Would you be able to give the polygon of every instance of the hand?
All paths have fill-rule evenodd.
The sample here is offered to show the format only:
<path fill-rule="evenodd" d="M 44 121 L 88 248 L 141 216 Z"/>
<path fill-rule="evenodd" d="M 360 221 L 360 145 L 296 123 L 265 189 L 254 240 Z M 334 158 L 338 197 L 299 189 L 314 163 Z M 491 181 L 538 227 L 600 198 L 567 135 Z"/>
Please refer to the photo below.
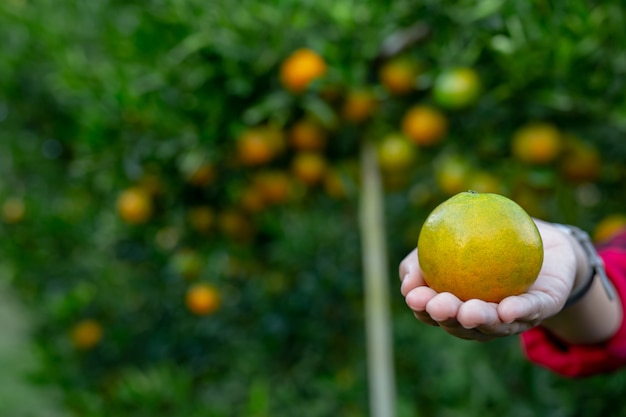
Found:
<path fill-rule="evenodd" d="M 450 334 L 463 339 L 485 341 L 495 338 L 520 333 L 537 325 L 546 319 L 558 313 L 563 307 L 571 291 L 579 265 L 575 251 L 570 239 L 565 233 L 549 223 L 536 221 L 544 246 L 544 261 L 537 280 L 526 293 L 505 298 L 499 303 L 487 302 L 475 299 L 463 302 L 451 293 L 438 293 L 426 285 L 419 265 L 417 249 L 411 252 L 400 264 L 401 291 L 407 304 L 413 311 L 415 316 L 422 322 L 440 327 Z"/>

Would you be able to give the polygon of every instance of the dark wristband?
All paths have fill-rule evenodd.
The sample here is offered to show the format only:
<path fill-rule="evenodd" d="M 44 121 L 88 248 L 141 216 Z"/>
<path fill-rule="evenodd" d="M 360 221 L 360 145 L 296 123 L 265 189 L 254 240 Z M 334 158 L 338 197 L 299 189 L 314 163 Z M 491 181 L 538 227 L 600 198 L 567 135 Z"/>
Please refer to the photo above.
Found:
<path fill-rule="evenodd" d="M 588 259 L 590 269 L 590 273 L 584 284 L 570 294 L 565 304 L 564 308 L 569 306 L 580 300 L 590 289 L 596 276 L 599 276 L 609 299 L 612 300 L 615 296 L 614 290 L 604 270 L 604 265 L 595 248 L 588 234 L 581 229 L 571 225 L 555 224 L 558 227 L 563 230 L 575 239 L 581 246 Z"/>

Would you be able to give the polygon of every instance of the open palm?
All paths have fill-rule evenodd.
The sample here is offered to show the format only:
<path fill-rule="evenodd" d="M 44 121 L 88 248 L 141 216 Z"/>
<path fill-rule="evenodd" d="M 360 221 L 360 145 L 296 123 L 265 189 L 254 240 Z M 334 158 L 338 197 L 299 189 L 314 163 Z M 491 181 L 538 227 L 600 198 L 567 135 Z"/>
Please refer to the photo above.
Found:
<path fill-rule="evenodd" d="M 536 221 L 544 246 L 544 261 L 537 279 L 527 292 L 516 296 L 510 296 L 497 303 L 473 299 L 463 302 L 451 293 L 438 293 L 426 285 L 419 265 L 417 249 L 413 251 L 400 263 L 401 291 L 407 304 L 413 311 L 416 317 L 424 323 L 439 326 L 450 334 L 465 339 L 484 341 L 525 331 L 559 312 L 562 308 L 572 288 L 576 272 L 576 257 L 572 246 L 565 233 L 549 223 Z"/>

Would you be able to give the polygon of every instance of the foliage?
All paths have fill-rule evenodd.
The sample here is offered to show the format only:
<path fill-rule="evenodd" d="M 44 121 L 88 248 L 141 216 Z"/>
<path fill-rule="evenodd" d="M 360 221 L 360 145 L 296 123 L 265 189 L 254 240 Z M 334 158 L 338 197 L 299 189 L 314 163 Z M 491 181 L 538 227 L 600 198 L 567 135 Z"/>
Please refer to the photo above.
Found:
<path fill-rule="evenodd" d="M 39 319 L 37 341 L 44 363 L 40 378 L 63 389 L 67 406 L 78 416 L 171 414 L 194 416 L 271 415 L 364 415 L 367 402 L 356 198 L 359 187 L 355 164 L 360 139 L 399 133 L 405 111 L 418 103 L 437 107 L 431 89 L 440 72 L 455 67 L 474 68 L 482 82 L 479 100 L 465 108 L 443 109 L 448 128 L 445 138 L 432 146 L 418 146 L 413 166 L 385 173 L 391 275 L 395 277 L 397 262 L 415 245 L 421 224 L 429 211 L 449 194 L 446 184 L 501 192 L 521 203 L 532 215 L 559 222 L 575 223 L 591 231 L 607 214 L 624 211 L 626 146 L 623 140 L 626 118 L 624 98 L 624 16 L 616 0 L 599 3 L 580 0 L 563 3 L 489 0 L 442 2 L 319 0 L 229 1 L 169 0 L 134 1 L 8 0 L 0 4 L 0 36 L 4 39 L 0 69 L 0 196 L 3 202 L 2 251 L 14 285 Z M 400 414 L 405 416 L 544 415 L 621 415 L 624 374 L 566 381 L 526 363 L 514 338 L 479 345 L 456 340 L 416 323 L 396 290 L 393 303 Z M 429 37 L 405 52 L 420 64 L 414 91 L 400 95 L 389 93 L 377 78 L 373 64 L 385 39 L 418 22 L 429 28 Z M 304 116 L 317 120 L 328 134 L 321 165 L 339 176 L 306 181 L 291 169 L 298 151 L 289 146 L 289 128 Z M 522 162 L 511 153 L 511 139 L 520 128 L 536 121 L 552 124 L 561 134 L 563 148 L 547 163 Z M 288 91 L 280 82 L 281 62 L 300 47 L 318 52 L 328 69 L 301 94 Z M 218 312 L 200 318 L 185 308 L 185 292 L 198 280 L 219 289 L 221 302 Z M 249 131 L 278 141 L 268 162 L 250 166 L 240 160 L 240 138 Z M 118 195 L 131 188 L 144 190 L 152 206 L 147 220 L 128 224 L 118 213 Z M 288 199 L 271 201 L 248 193 L 260 174 L 269 170 L 289 174 Z M 345 120 L 344 98 L 354 91 L 371 93 L 377 104 L 369 121 L 360 123 Z M 84 318 L 100 322 L 103 337 L 94 349 L 82 350 L 72 344 L 69 333 Z M 565 167 L 568 160 L 583 153 L 592 168 L 573 177 Z M 202 228 L 190 212 L 203 207 Z"/>

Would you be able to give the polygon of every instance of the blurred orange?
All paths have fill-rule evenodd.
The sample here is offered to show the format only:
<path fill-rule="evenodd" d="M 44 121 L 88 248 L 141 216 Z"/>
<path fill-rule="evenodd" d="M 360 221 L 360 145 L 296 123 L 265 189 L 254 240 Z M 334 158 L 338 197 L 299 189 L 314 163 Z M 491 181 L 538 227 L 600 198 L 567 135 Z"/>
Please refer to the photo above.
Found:
<path fill-rule="evenodd" d="M 572 138 L 568 138 L 566 144 L 564 153 L 561 161 L 560 168 L 561 173 L 564 178 L 573 182 L 578 183 L 587 182 L 596 180 L 599 176 L 601 168 L 601 158 L 597 149 L 591 145 L 584 142 L 578 139 Z"/>
<path fill-rule="evenodd" d="M 326 171 L 326 160 L 323 155 L 313 152 L 305 152 L 297 154 L 293 157 L 291 166 L 294 176 L 307 185 L 315 185 L 321 182 L 324 178 Z"/>
<path fill-rule="evenodd" d="M 407 137 L 399 133 L 392 133 L 382 138 L 379 142 L 377 148 L 377 153 L 379 164 L 382 170 L 389 172 L 391 171 L 400 172 L 404 171 L 414 163 L 416 156 L 416 147 Z"/>
<path fill-rule="evenodd" d="M 289 140 L 291 145 L 298 151 L 316 151 L 321 150 L 325 147 L 327 140 L 327 134 L 323 126 L 318 122 L 311 118 L 305 118 L 298 121 L 292 125 L 289 131 Z"/>
<path fill-rule="evenodd" d="M 189 175 L 188 182 L 193 185 L 199 187 L 207 186 L 213 182 L 216 176 L 216 171 L 215 166 L 207 162 L 200 165 L 193 170 Z"/>
<path fill-rule="evenodd" d="M 72 343 L 78 350 L 89 350 L 100 344 L 103 334 L 103 330 L 101 325 L 98 321 L 91 319 L 86 319 L 77 323 L 71 330 L 70 337 Z"/>
<path fill-rule="evenodd" d="M 378 99 L 372 92 L 366 89 L 353 89 L 346 96 L 341 111 L 342 117 L 347 121 L 353 123 L 360 123 L 370 118 L 376 111 L 378 107 Z"/>
<path fill-rule="evenodd" d="M 423 146 L 431 146 L 440 142 L 444 137 L 447 132 L 448 125 L 447 120 L 444 114 L 438 110 L 432 107 L 424 105 L 416 105 L 409 109 L 402 118 L 402 130 L 404 134 L 417 144 Z"/>
<path fill-rule="evenodd" d="M 296 93 L 304 92 L 312 81 L 313 81 L 323 76 L 328 68 L 323 58 L 311 49 L 302 48 L 295 51 L 282 62 L 280 69 L 280 78 L 283 85 L 289 90 Z"/>
<path fill-rule="evenodd" d="M 277 152 L 276 146 L 272 143 L 272 139 L 264 130 L 257 128 L 252 128 L 244 131 L 237 139 L 237 147 L 239 159 L 244 165 L 251 166 L 261 165 L 269 162 L 276 156 Z"/>
<path fill-rule="evenodd" d="M 457 109 L 469 106 L 477 100 L 480 94 L 481 88 L 480 78 L 474 69 L 465 67 L 451 69 L 445 70 L 439 74 L 435 80 L 433 87 L 433 96 L 436 103 L 441 106 L 447 109 Z"/>
<path fill-rule="evenodd" d="M 494 175 L 488 172 L 480 170 L 481 171 L 476 171 L 471 174 L 468 179 L 467 186 L 468 190 L 472 190 L 481 193 L 491 193 L 502 194 L 503 188 L 501 181 Z"/>
<path fill-rule="evenodd" d="M 547 164 L 554 161 L 561 153 L 563 146 L 561 133 L 553 124 L 536 122 L 522 127 L 515 132 L 511 143 L 513 156 L 522 162 L 534 164 Z"/>
<path fill-rule="evenodd" d="M 149 220 L 153 212 L 153 203 L 148 193 L 143 188 L 135 187 L 122 191 L 117 200 L 117 209 L 121 218 L 128 223 L 135 224 L 139 224 L 144 223 Z"/>
<path fill-rule="evenodd" d="M 212 285 L 205 283 L 199 283 L 192 286 L 187 290 L 185 298 L 185 304 L 190 312 L 196 315 L 203 316 L 209 315 L 217 311 L 221 305 L 220 295 L 217 289 Z"/>
<path fill-rule="evenodd" d="M 271 204 L 278 204 L 283 203 L 288 200 L 291 194 L 292 182 L 287 173 L 279 170 L 269 170 L 258 173 L 253 180 L 253 182 L 258 191 L 260 196 L 264 202 Z"/>
<path fill-rule="evenodd" d="M 212 228 L 214 224 L 215 220 L 215 216 L 214 212 L 212 208 L 208 206 L 196 206 L 190 208 L 188 212 L 188 220 L 193 229 L 201 233 L 205 233 L 209 232 Z"/>
<path fill-rule="evenodd" d="M 468 190 L 468 179 L 472 171 L 472 168 L 468 161 L 463 157 L 459 155 L 447 155 L 435 163 L 435 178 L 438 186 L 442 192 L 448 195 L 453 195 Z"/>
<path fill-rule="evenodd" d="M 417 76 L 418 76 L 420 71 L 418 63 L 414 60 L 407 57 L 398 57 L 383 64 L 379 72 L 379 78 L 384 87 L 391 93 L 397 95 L 407 94 L 415 89 Z"/>
<path fill-rule="evenodd" d="M 251 220 L 245 213 L 233 208 L 229 208 L 219 213 L 217 223 L 221 232 L 227 237 L 235 241 L 246 243 L 250 241 L 254 237 L 255 231 Z"/>
<path fill-rule="evenodd" d="M 19 222 L 23 220 L 25 214 L 26 208 L 23 198 L 12 197 L 7 199 L 2 206 L 2 218 L 4 222 L 10 224 L 14 224 Z"/>
<path fill-rule="evenodd" d="M 626 214 L 610 214 L 602 219 L 596 226 L 593 235 L 594 241 L 600 243 L 608 240 L 615 235 L 621 231 L 626 229 Z"/>

